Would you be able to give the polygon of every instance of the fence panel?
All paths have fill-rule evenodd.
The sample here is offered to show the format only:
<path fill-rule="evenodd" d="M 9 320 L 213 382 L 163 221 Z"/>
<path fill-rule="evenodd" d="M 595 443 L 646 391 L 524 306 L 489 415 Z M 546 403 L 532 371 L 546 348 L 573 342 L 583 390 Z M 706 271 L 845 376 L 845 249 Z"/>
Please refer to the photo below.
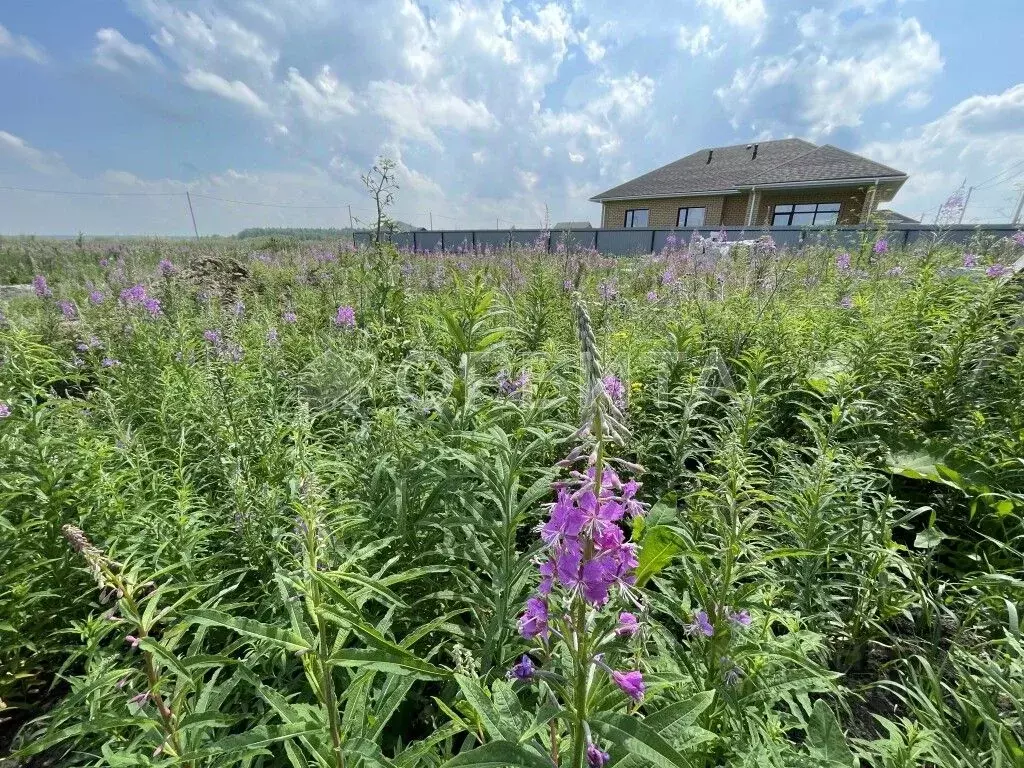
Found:
<path fill-rule="evenodd" d="M 456 252 L 468 250 L 472 250 L 474 246 L 474 231 L 470 230 L 460 230 L 456 231 L 444 231 L 443 247 L 445 252 Z"/>
<path fill-rule="evenodd" d="M 683 246 L 696 234 L 706 238 L 724 233 L 727 242 L 750 240 L 769 235 L 779 248 L 796 248 L 812 244 L 827 244 L 849 249 L 858 248 L 864 241 L 873 242 L 881 232 L 876 226 L 857 225 L 818 229 L 807 227 L 771 227 L 753 228 L 739 227 L 683 229 L 599 229 L 546 232 L 542 230 L 483 230 L 419 231 L 393 234 L 392 240 L 397 247 L 419 251 L 436 251 L 442 249 L 447 252 L 486 248 L 495 249 L 510 247 L 539 248 L 554 252 L 562 242 L 569 248 L 595 249 L 608 255 L 634 255 L 662 251 L 672 235 Z M 1020 229 L 1013 225 L 974 225 L 940 226 L 916 224 L 894 224 L 884 231 L 891 247 L 926 247 L 937 239 L 943 243 L 975 248 L 982 252 L 991 244 L 1013 236 Z M 372 232 L 355 232 L 352 239 L 357 248 L 372 244 Z"/>
<path fill-rule="evenodd" d="M 547 248 L 550 242 L 550 234 L 542 230 L 511 230 L 511 241 L 513 246 L 528 247 L 532 247 L 540 240 L 542 247 Z"/>
<path fill-rule="evenodd" d="M 599 252 L 614 255 L 632 255 L 651 252 L 652 240 L 652 229 L 621 229 L 609 230 L 597 230 L 596 247 Z"/>
<path fill-rule="evenodd" d="M 476 232 L 476 244 L 478 248 L 486 247 L 492 249 L 510 248 L 510 231 L 504 230 L 486 230 Z"/>
<path fill-rule="evenodd" d="M 433 252 L 441 250 L 442 246 L 442 233 L 434 231 L 420 231 L 415 233 L 416 250 L 422 252 Z"/>

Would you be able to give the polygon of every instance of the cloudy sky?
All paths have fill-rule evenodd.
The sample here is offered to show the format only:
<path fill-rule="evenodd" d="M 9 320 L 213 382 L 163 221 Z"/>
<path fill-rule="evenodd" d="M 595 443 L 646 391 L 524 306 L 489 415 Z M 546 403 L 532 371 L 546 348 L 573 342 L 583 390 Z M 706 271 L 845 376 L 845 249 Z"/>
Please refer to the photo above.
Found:
<path fill-rule="evenodd" d="M 249 225 L 337 226 L 372 214 L 358 177 L 381 152 L 398 161 L 400 186 L 394 214 L 404 221 L 434 227 L 537 226 L 544 218 L 600 220 L 590 195 L 703 147 L 794 135 L 860 152 L 912 175 L 892 207 L 926 219 L 964 181 L 976 187 L 965 221 L 1007 221 L 1024 179 L 1024 84 L 1020 0 L 617 0 L 419 2 L 398 0 L 2 0 L 0 18 L 0 234 L 186 234 L 192 230 L 183 192 L 191 189 L 200 233 L 231 233 Z"/>

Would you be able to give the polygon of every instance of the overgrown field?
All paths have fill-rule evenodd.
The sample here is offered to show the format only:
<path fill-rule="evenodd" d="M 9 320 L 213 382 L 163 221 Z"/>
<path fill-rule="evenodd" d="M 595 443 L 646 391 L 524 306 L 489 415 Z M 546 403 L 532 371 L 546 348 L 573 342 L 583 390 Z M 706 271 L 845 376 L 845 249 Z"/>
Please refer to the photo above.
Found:
<path fill-rule="evenodd" d="M 69 243 L 40 254 L 33 295 L 6 300 L 0 324 L 0 765 L 263 766 L 377 768 L 612 766 L 1024 766 L 1024 652 L 1018 614 L 1024 606 L 1024 315 L 1020 282 L 1006 267 L 1024 253 L 1011 239 L 975 253 L 939 246 L 902 254 L 870 241 L 851 254 L 823 247 L 783 253 L 766 244 L 721 255 L 676 247 L 655 257 L 615 260 L 571 252 L 412 254 L 279 243 L 250 254 L 241 245 L 127 244 L 100 253 Z"/>

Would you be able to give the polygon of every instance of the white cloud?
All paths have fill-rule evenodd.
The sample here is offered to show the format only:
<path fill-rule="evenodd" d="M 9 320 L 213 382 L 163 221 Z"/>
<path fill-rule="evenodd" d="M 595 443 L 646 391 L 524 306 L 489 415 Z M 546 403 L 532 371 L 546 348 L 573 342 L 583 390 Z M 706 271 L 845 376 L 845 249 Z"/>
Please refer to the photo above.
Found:
<path fill-rule="evenodd" d="M 568 154 L 569 161 L 576 164 L 584 162 L 585 158 L 583 154 L 570 151 Z"/>
<path fill-rule="evenodd" d="M 126 66 L 135 66 L 155 68 L 159 68 L 160 64 L 154 54 L 143 46 L 129 41 L 116 29 L 110 28 L 101 28 L 96 32 L 97 43 L 93 53 L 93 60 L 97 65 L 112 71 L 120 72 L 125 71 Z"/>
<path fill-rule="evenodd" d="M 8 56 L 25 58 L 40 63 L 46 63 L 47 57 L 43 48 L 26 37 L 15 35 L 0 23 L 0 57 Z"/>
<path fill-rule="evenodd" d="M 727 24 L 759 35 L 767 20 L 768 16 L 763 0 L 699 0 L 700 4 L 706 7 L 716 15 L 721 17 Z"/>
<path fill-rule="evenodd" d="M 370 104 L 378 113 L 386 118 L 391 131 L 396 138 L 409 138 L 441 146 L 434 129 L 448 129 L 460 132 L 472 130 L 484 130 L 497 126 L 497 121 L 483 102 L 466 100 L 453 93 L 445 86 L 433 91 L 421 86 L 390 81 L 376 81 L 370 83 L 366 93 Z"/>
<path fill-rule="evenodd" d="M 64 162 L 59 154 L 52 152 L 45 152 L 30 145 L 24 139 L 5 131 L 0 130 L 0 156 L 6 156 L 14 159 L 17 163 L 22 164 L 38 172 L 46 174 L 52 174 L 64 169 Z"/>
<path fill-rule="evenodd" d="M 714 91 L 732 117 L 735 126 L 747 120 L 754 130 L 795 128 L 808 131 L 814 136 L 826 135 L 838 129 L 859 126 L 867 109 L 910 93 L 911 104 L 922 105 L 926 87 L 943 68 L 938 42 L 924 30 L 917 19 L 880 19 L 869 18 L 857 23 L 832 28 L 828 35 L 806 37 L 789 54 L 755 58 L 751 64 L 736 71 L 730 84 Z M 816 11 L 810 11 L 797 24 L 802 35 L 823 31 L 824 22 Z"/>
<path fill-rule="evenodd" d="M 1020 180 L 1024 166 L 1024 81 L 1000 93 L 971 96 L 955 105 L 934 121 L 907 131 L 906 137 L 897 140 L 870 142 L 857 151 L 907 172 L 910 178 L 894 202 L 897 207 L 904 207 L 909 215 L 917 216 L 921 209 L 935 209 L 966 177 L 968 185 L 976 185 L 980 188 L 973 193 L 965 221 L 984 220 L 1006 221 L 1010 217 L 1016 193 L 1014 183 Z"/>
<path fill-rule="evenodd" d="M 324 64 L 321 69 L 314 83 L 309 82 L 294 68 L 289 69 L 286 87 L 294 94 L 306 116 L 320 122 L 328 122 L 346 114 L 354 114 L 357 110 L 353 103 L 354 97 L 352 91 L 338 80 L 329 65 Z"/>
<path fill-rule="evenodd" d="M 677 43 L 682 50 L 689 52 L 691 56 L 695 57 L 705 54 L 709 57 L 717 56 L 725 48 L 724 44 L 716 47 L 712 47 L 713 38 L 710 26 L 705 24 L 695 29 L 683 25 L 678 28 Z"/>
<path fill-rule="evenodd" d="M 183 82 L 194 90 L 211 93 L 225 99 L 239 103 L 259 113 L 265 113 L 269 110 L 267 103 L 262 99 L 244 83 L 239 80 L 229 81 L 217 74 L 201 70 L 189 70 L 183 77 Z"/>

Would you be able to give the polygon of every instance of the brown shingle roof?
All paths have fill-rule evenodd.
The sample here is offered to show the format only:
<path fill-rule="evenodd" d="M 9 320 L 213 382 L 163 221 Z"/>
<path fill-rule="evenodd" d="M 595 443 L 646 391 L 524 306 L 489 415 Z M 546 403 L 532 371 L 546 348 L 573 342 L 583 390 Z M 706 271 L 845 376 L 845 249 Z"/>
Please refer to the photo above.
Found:
<path fill-rule="evenodd" d="M 757 185 L 868 178 L 906 177 L 902 172 L 830 145 L 817 146 L 801 139 L 785 139 L 704 149 L 592 197 L 591 201 L 665 196 L 727 191 Z M 757 146 L 757 156 L 753 157 L 753 146 Z"/>

